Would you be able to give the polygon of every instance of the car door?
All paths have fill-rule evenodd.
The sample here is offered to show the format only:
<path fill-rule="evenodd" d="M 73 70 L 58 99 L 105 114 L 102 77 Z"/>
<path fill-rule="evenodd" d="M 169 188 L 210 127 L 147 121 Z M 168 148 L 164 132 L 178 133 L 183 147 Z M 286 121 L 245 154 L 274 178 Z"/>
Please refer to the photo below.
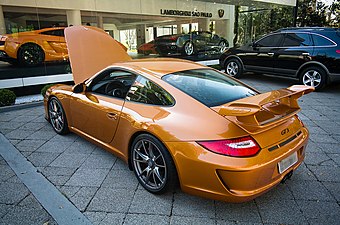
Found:
<path fill-rule="evenodd" d="M 274 55 L 278 50 L 281 43 L 283 39 L 283 34 L 279 33 L 275 33 L 277 34 L 272 34 L 268 35 L 257 41 L 252 44 L 248 51 L 238 54 L 238 55 L 242 60 L 246 69 L 246 70 L 267 73 L 272 73 L 274 65 L 275 60 L 274 59 Z"/>
<path fill-rule="evenodd" d="M 274 73 L 279 74 L 291 76 L 295 76 L 297 71 L 303 63 L 310 61 L 313 54 L 314 49 L 312 40 L 310 34 L 305 32 L 295 32 L 293 33 L 285 33 L 284 40 L 282 46 L 278 51 L 276 51 L 274 56 L 275 62 L 274 69 Z"/>
<path fill-rule="evenodd" d="M 41 33 L 44 37 L 45 41 L 48 43 L 51 48 L 45 48 L 45 53 L 47 58 L 52 57 L 50 58 L 57 59 L 63 59 L 63 57 L 67 57 L 67 48 L 64 36 L 64 28 L 59 28 L 61 29 L 55 29 L 47 31 Z"/>
<path fill-rule="evenodd" d="M 110 143 L 115 134 L 119 121 L 124 102 L 125 97 L 136 76 L 131 72 L 113 69 L 109 69 L 99 74 L 96 78 L 95 77 L 88 86 L 86 91 L 82 93 L 76 93 L 72 94 L 72 98 L 70 104 L 72 124 L 71 126 L 95 139 L 105 143 Z"/>

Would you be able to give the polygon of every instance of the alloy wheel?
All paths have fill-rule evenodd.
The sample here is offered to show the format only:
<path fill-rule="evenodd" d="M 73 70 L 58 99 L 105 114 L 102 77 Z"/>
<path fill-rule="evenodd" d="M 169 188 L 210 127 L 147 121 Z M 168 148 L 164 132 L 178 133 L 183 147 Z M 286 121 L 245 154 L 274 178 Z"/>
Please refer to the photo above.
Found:
<path fill-rule="evenodd" d="M 322 81 L 322 77 L 320 73 L 318 71 L 314 70 L 308 70 L 307 72 L 303 74 L 303 78 L 302 80 L 304 85 L 308 86 L 317 87 L 319 86 Z"/>
<path fill-rule="evenodd" d="M 194 47 L 192 41 L 191 43 L 190 41 L 186 43 L 184 47 L 186 55 L 192 55 L 194 51 Z"/>
<path fill-rule="evenodd" d="M 49 115 L 50 121 L 52 125 L 56 132 L 60 133 L 63 131 L 65 124 L 65 120 L 62 108 L 60 104 L 57 100 L 53 98 L 53 99 L 50 100 L 49 105 Z"/>
<path fill-rule="evenodd" d="M 159 148 L 152 141 L 145 139 L 141 139 L 134 145 L 133 149 L 132 158 L 136 174 L 139 179 L 143 184 L 146 187 L 152 191 L 156 191 L 161 190 L 164 186 L 166 182 L 167 178 L 167 168 L 165 160 L 163 155 Z"/>
<path fill-rule="evenodd" d="M 236 62 L 232 61 L 230 61 L 227 66 L 226 69 L 226 73 L 231 76 L 234 76 L 238 74 L 239 67 L 238 66 Z"/>
<path fill-rule="evenodd" d="M 221 54 L 222 53 L 226 50 L 227 46 L 226 47 L 226 42 L 222 41 L 222 43 L 221 41 L 219 45 L 220 49 Z"/>

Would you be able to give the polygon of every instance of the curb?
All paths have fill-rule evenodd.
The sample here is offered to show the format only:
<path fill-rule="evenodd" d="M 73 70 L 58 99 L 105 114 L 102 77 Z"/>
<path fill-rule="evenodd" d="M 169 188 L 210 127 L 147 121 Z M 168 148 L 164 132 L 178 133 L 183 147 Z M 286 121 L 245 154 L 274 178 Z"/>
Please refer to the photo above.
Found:
<path fill-rule="evenodd" d="M 38 101 L 34 102 L 26 103 L 21 104 L 8 106 L 0 107 L 0 113 L 4 112 L 8 112 L 10 111 L 24 109 L 38 106 L 42 106 L 43 105 L 43 101 Z"/>

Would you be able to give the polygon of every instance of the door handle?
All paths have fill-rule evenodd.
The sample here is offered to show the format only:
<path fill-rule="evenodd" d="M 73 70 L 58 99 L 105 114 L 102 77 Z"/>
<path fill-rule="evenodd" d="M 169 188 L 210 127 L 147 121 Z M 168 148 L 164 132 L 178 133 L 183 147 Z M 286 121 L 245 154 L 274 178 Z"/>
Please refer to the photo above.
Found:
<path fill-rule="evenodd" d="M 301 56 L 307 56 L 311 55 L 307 52 L 305 52 L 301 54 L 303 55 Z"/>
<path fill-rule="evenodd" d="M 271 52 L 270 52 L 266 54 L 270 55 L 268 56 L 273 56 L 275 54 Z"/>
<path fill-rule="evenodd" d="M 117 120 L 117 114 L 115 113 L 107 113 L 108 118 L 111 119 Z"/>

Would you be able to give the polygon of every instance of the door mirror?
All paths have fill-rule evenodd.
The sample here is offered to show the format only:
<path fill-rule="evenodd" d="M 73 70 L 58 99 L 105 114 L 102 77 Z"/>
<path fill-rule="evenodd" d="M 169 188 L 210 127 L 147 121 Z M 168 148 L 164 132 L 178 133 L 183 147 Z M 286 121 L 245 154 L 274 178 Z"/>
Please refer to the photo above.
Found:
<path fill-rule="evenodd" d="M 86 91 L 86 85 L 83 83 L 78 83 L 80 84 L 75 84 L 77 85 L 73 86 L 72 91 L 75 93 L 81 93 L 85 91 Z"/>

